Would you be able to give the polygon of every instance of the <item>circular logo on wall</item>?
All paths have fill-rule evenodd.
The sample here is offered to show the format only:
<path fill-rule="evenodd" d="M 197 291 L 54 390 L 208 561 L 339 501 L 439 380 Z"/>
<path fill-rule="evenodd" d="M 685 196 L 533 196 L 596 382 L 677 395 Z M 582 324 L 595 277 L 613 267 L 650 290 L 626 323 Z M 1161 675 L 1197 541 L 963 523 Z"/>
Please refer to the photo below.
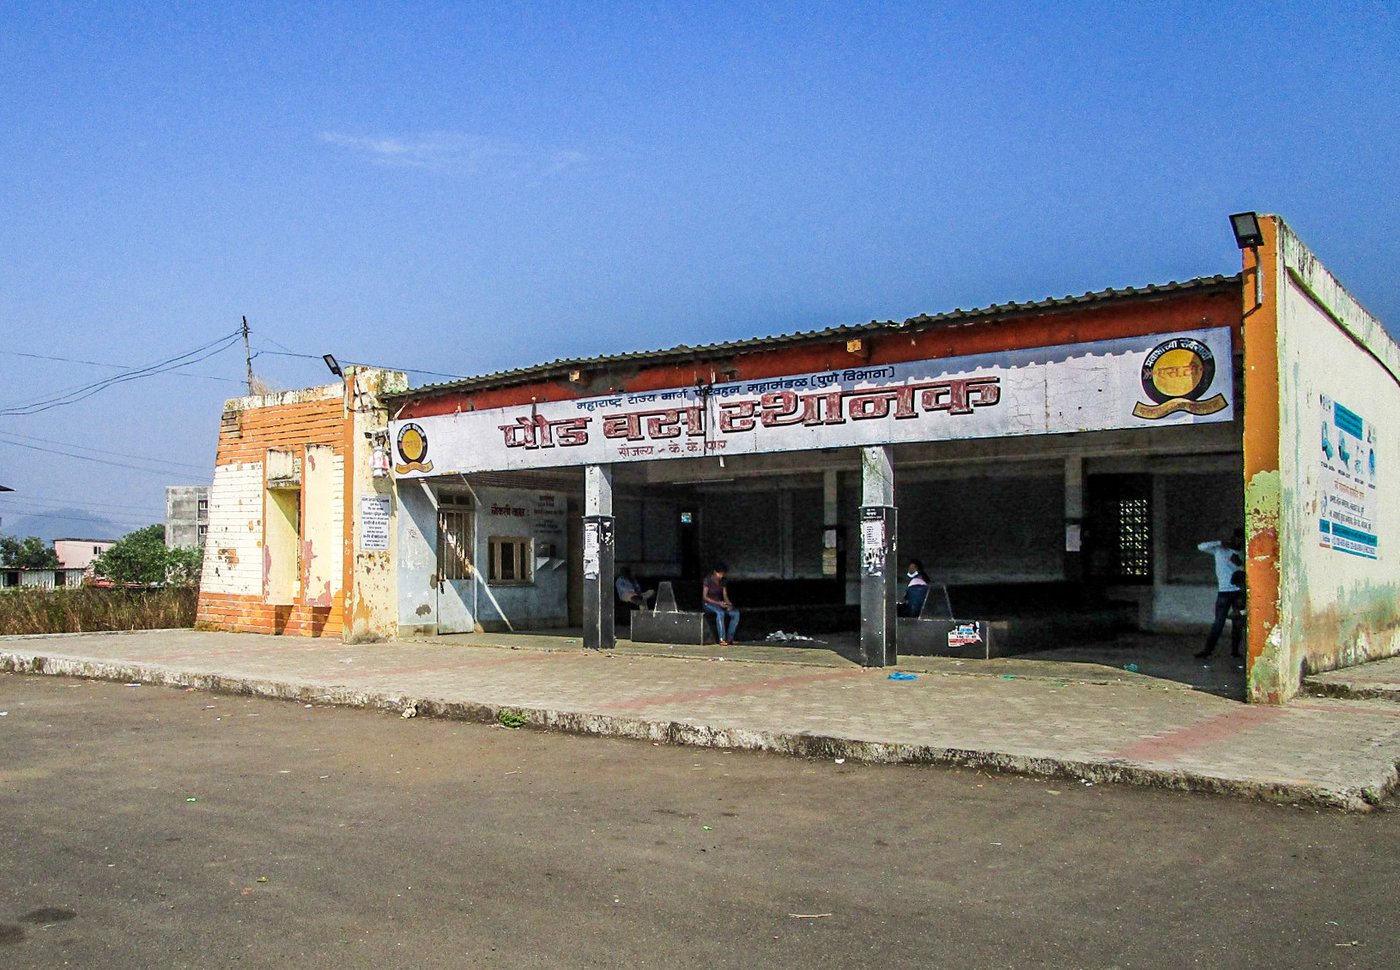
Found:
<path fill-rule="evenodd" d="M 1134 406 L 1133 416 L 1154 421 L 1182 410 L 1198 416 L 1216 413 L 1229 404 L 1223 394 L 1219 393 L 1205 400 L 1201 399 L 1213 384 L 1216 373 L 1215 355 L 1202 341 L 1188 337 L 1176 337 L 1160 343 L 1146 355 L 1142 365 L 1140 378 L 1143 391 L 1152 403 L 1140 402 Z"/>
<path fill-rule="evenodd" d="M 428 440 L 426 434 L 421 427 L 415 423 L 408 423 L 401 427 L 397 436 L 396 445 L 399 461 L 395 466 L 395 471 L 399 474 L 406 474 L 414 471 L 427 472 L 432 470 L 433 464 L 428 459 Z"/>

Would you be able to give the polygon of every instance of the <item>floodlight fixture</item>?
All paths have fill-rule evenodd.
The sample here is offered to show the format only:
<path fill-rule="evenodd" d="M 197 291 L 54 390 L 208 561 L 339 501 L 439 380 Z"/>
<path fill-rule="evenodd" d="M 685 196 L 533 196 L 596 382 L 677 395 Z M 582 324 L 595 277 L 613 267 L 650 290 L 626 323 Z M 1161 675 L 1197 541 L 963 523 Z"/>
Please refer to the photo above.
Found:
<path fill-rule="evenodd" d="M 333 354 L 325 354 L 322 358 L 332 374 L 338 377 L 344 377 L 343 371 Z"/>
<path fill-rule="evenodd" d="M 1239 249 L 1257 248 L 1264 243 L 1257 213 L 1250 211 L 1233 214 L 1229 216 L 1232 229 Z"/>

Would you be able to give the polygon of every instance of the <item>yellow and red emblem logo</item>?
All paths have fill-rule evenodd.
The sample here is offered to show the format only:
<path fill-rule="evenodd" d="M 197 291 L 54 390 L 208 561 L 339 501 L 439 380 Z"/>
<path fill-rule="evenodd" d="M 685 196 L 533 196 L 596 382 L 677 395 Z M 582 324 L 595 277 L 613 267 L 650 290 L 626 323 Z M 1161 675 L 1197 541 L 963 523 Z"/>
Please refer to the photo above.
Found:
<path fill-rule="evenodd" d="M 395 464 L 395 471 L 399 474 L 406 474 L 413 471 L 430 472 L 434 464 L 427 459 L 428 449 L 428 442 L 426 434 L 421 427 L 415 423 L 409 423 L 400 428 L 396 441 L 396 448 L 400 461 Z"/>
<path fill-rule="evenodd" d="M 1228 400 L 1220 392 L 1206 399 L 1201 399 L 1214 381 L 1216 370 L 1215 357 L 1209 347 L 1195 338 L 1177 337 L 1163 342 L 1148 353 L 1142 365 L 1141 382 L 1144 393 L 1152 402 L 1138 402 L 1132 412 L 1135 417 L 1154 420 L 1182 411 L 1199 416 L 1213 414 L 1227 407 Z"/>

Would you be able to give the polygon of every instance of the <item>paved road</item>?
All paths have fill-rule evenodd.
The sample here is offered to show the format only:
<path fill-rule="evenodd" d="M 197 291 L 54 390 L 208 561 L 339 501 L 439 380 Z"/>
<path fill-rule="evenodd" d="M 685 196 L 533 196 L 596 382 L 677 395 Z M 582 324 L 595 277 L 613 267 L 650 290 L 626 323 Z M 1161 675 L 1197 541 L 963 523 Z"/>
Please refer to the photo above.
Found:
<path fill-rule="evenodd" d="M 0 684 L 0 967 L 414 967 L 1390 967 L 1400 940 L 1393 911 L 1400 874 L 1400 816 L 1390 807 L 1362 815 L 928 767 L 854 765 L 552 734 L 154 687 L 3 674 Z"/>

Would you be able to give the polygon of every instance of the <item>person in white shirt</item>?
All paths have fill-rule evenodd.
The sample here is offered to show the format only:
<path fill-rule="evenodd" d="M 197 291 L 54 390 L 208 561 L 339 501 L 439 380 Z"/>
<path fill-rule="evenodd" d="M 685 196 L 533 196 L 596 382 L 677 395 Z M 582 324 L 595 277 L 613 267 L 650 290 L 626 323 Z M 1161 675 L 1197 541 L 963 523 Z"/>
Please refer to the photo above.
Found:
<path fill-rule="evenodd" d="M 1232 621 L 1231 657 L 1240 657 L 1244 623 L 1240 614 L 1244 598 L 1244 582 L 1243 531 L 1236 529 L 1227 543 L 1216 540 L 1199 543 L 1198 550 L 1213 555 L 1217 582 L 1217 593 L 1214 622 L 1204 648 L 1194 656 L 1202 660 L 1212 655 L 1228 618 Z"/>
<path fill-rule="evenodd" d="M 655 590 L 644 590 L 639 582 L 633 577 L 629 567 L 624 566 L 620 570 L 615 582 L 615 587 L 618 598 L 623 602 L 634 609 L 644 609 L 647 605 L 647 601 L 655 596 Z"/>

